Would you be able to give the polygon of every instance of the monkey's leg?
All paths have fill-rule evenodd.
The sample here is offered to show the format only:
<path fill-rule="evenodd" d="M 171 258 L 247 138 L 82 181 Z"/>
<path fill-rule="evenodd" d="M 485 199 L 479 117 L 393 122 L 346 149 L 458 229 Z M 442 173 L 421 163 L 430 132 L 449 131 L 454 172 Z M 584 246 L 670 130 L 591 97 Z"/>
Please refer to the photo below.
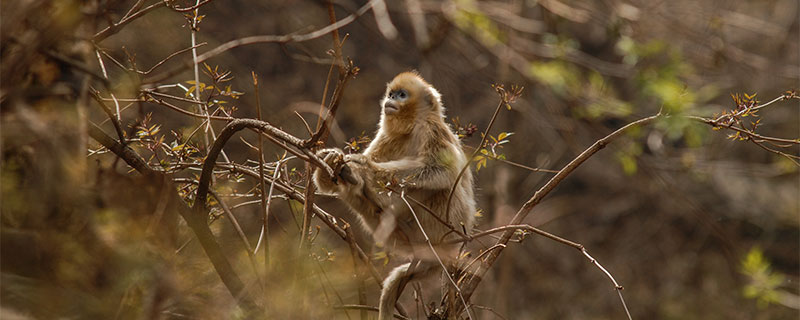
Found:
<path fill-rule="evenodd" d="M 393 318 L 393 313 L 394 307 L 405 287 L 411 280 L 422 278 L 436 270 L 437 270 L 438 264 L 417 260 L 401 265 L 392 270 L 384 281 L 379 304 L 379 320 L 389 320 Z"/>

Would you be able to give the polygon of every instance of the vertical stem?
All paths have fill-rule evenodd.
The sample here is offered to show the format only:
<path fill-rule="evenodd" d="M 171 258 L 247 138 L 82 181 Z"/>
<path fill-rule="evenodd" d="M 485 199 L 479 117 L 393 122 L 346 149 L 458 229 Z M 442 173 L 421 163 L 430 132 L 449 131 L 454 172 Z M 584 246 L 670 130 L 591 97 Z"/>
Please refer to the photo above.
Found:
<path fill-rule="evenodd" d="M 313 213 L 313 199 L 315 188 L 312 179 L 312 172 L 313 168 L 308 162 L 305 166 L 306 178 L 305 182 L 306 186 L 305 199 L 303 223 L 301 231 L 300 248 L 303 248 L 307 235 L 310 231 L 310 220 Z M 341 42 L 340 44 L 338 29 L 336 29 L 332 32 L 335 64 L 339 65 L 339 77 L 347 76 L 344 70 L 344 65 L 341 56 Z M 323 94 L 320 111 L 317 119 L 316 130 L 319 131 L 322 125 L 323 119 L 323 110 L 327 96 L 328 86 L 330 82 L 330 77 L 332 73 L 332 66 L 329 72 Z M 328 0 L 327 3 L 329 18 L 332 24 L 336 23 L 335 13 L 332 2 Z M 312 146 L 312 150 L 316 148 Z"/>
<path fill-rule="evenodd" d="M 344 62 L 342 58 L 340 37 L 338 29 L 334 29 L 332 33 L 333 40 L 334 44 L 334 63 L 338 66 L 339 70 L 339 74 L 340 78 L 345 75 L 344 68 Z M 332 0 L 327 0 L 326 2 L 329 16 L 329 20 L 331 24 L 337 23 L 336 22 L 335 12 Z"/>
<path fill-rule="evenodd" d="M 265 187 L 264 166 L 263 139 L 262 135 L 258 133 L 258 149 L 259 175 L 261 195 L 261 207 L 263 215 L 263 223 L 262 227 L 263 235 L 264 256 L 265 280 L 269 267 L 269 219 L 267 203 L 269 195 L 268 195 Z M 263 120 L 261 111 L 259 90 L 257 73 L 252 72 L 253 82 L 255 94 L 258 120 Z M 277 171 L 278 167 L 276 166 L 275 170 Z M 270 188 L 271 193 L 272 188 Z"/>
<path fill-rule="evenodd" d="M 305 182 L 306 188 L 304 195 L 305 199 L 306 199 L 303 210 L 303 222 L 301 230 L 301 235 L 299 247 L 302 252 L 308 244 L 306 242 L 307 238 L 310 233 L 310 221 L 313 214 L 314 196 L 315 186 L 313 182 L 313 173 L 314 167 L 310 163 L 306 163 L 304 169 L 306 173 L 306 178 Z"/>
<path fill-rule="evenodd" d="M 196 100 L 198 105 L 199 113 L 207 115 L 209 114 L 205 106 L 200 100 L 199 74 L 198 59 L 196 41 L 196 33 L 198 22 L 197 18 L 199 14 L 199 8 L 194 10 L 194 16 L 192 20 L 191 31 L 191 40 L 193 63 L 193 69 L 195 85 L 195 89 L 193 93 L 194 100 Z M 206 125 L 206 129 L 204 131 L 204 142 L 206 150 L 208 150 L 209 144 L 208 133 L 208 129 L 210 126 L 210 118 Z M 196 6 L 200 4 L 200 0 L 196 0 Z"/>

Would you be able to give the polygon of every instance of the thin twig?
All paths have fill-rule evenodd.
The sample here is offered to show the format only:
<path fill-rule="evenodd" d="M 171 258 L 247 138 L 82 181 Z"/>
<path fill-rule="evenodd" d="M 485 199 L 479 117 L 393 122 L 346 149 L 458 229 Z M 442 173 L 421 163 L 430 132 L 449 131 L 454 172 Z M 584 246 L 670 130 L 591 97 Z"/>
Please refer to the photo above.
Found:
<path fill-rule="evenodd" d="M 304 125 L 310 137 L 311 136 L 313 135 L 313 131 L 311 130 L 310 126 L 306 120 L 305 120 L 301 114 L 296 111 L 294 111 L 294 113 L 301 121 Z"/>
<path fill-rule="evenodd" d="M 483 257 L 490 252 L 495 249 L 501 248 L 505 248 L 506 246 L 507 245 L 500 244 L 496 244 L 487 249 L 482 251 L 479 255 L 462 268 L 464 272 L 465 271 L 468 270 L 474 263 L 478 261 Z M 464 278 L 463 276 L 462 279 Z"/>
<path fill-rule="evenodd" d="M 376 0 L 372 0 L 360 8 L 354 13 L 342 19 L 335 23 L 309 33 L 296 35 L 269 35 L 251 36 L 229 41 L 211 50 L 204 53 L 197 58 L 197 63 L 203 62 L 215 56 L 232 49 L 241 46 L 259 43 L 278 43 L 301 42 L 312 40 L 323 36 L 351 23 L 370 9 Z M 143 80 L 143 83 L 153 83 L 160 82 L 173 76 L 178 74 L 184 70 L 191 67 L 191 63 L 187 63 L 165 72 Z"/>
<path fill-rule="evenodd" d="M 105 104 L 100 97 L 96 90 L 90 88 L 90 93 L 91 95 L 101 108 L 107 115 L 109 121 L 111 121 L 119 138 L 120 143 L 124 145 L 126 144 L 126 140 L 124 134 L 124 132 L 118 118 L 114 117 L 113 113 L 109 107 L 105 105 Z"/>
<path fill-rule="evenodd" d="M 259 178 L 261 193 L 261 199 L 262 225 L 261 235 L 259 238 L 259 244 L 261 244 L 263 238 L 264 250 L 264 256 L 265 270 L 268 270 L 269 266 L 269 227 L 268 202 L 271 197 L 273 189 L 271 184 L 268 196 L 266 192 L 264 182 L 264 166 L 263 143 L 262 135 L 258 134 L 258 152 Z M 257 116 L 259 121 L 263 121 L 260 103 L 260 98 L 258 81 L 258 77 L 254 71 L 251 73 L 253 81 L 256 102 Z M 280 163 L 275 167 L 274 175 L 277 176 Z"/>
<path fill-rule="evenodd" d="M 746 135 L 752 138 L 780 143 L 793 144 L 800 144 L 800 139 L 788 139 L 765 136 L 761 135 L 749 130 L 735 126 L 733 123 L 729 124 L 722 123 L 717 119 L 711 119 L 695 116 L 686 116 L 687 118 L 707 124 L 713 127 L 729 129 Z"/>
<path fill-rule="evenodd" d="M 133 14 L 129 14 L 117 23 L 110 26 L 104 29 L 96 34 L 92 37 L 92 41 L 99 42 L 112 35 L 120 31 L 124 26 L 133 21 L 158 8 L 162 7 L 166 7 L 166 1 L 159 1 Z"/>
<path fill-rule="evenodd" d="M 123 17 L 122 19 L 124 19 L 128 17 L 132 14 L 140 9 L 144 4 L 144 2 L 147 0 L 137 0 L 137 1 L 126 13 Z"/>
<path fill-rule="evenodd" d="M 194 6 L 189 7 L 185 8 L 173 7 L 171 9 L 178 12 L 187 12 L 195 10 L 208 3 L 214 0 L 206 0 L 200 1 L 198 0 Z"/>
<path fill-rule="evenodd" d="M 149 74 L 157 68 L 165 63 L 172 58 L 183 53 L 187 52 L 191 50 L 192 51 L 196 49 L 207 44 L 207 42 L 201 42 L 203 43 L 194 44 L 191 46 L 174 52 L 155 64 L 149 69 L 148 70 L 143 72 L 139 71 L 140 74 L 147 75 Z"/>
<path fill-rule="evenodd" d="M 199 63 L 197 59 L 196 32 L 197 34 L 199 19 L 198 21 L 199 9 L 192 9 L 193 11 L 192 24 L 190 30 L 190 36 L 192 56 L 194 81 L 194 91 L 190 93 L 197 102 L 197 109 L 207 117 L 209 116 L 207 104 L 201 103 L 200 98 L 201 91 L 199 75 Z M 208 118 L 206 124 L 203 137 L 204 145 L 205 149 L 208 150 L 209 142 L 208 134 L 211 127 L 211 123 L 210 118 Z M 200 0 L 196 0 L 196 7 L 199 7 Z"/>

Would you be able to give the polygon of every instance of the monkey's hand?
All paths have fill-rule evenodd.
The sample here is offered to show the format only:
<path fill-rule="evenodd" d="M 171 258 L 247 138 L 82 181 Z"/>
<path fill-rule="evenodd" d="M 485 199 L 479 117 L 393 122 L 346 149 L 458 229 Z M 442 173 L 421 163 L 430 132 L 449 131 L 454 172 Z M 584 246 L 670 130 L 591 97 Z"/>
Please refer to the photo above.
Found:
<path fill-rule="evenodd" d="M 332 148 L 328 149 L 324 149 L 317 152 L 317 156 L 323 159 L 324 162 L 332 168 L 334 172 L 333 183 L 337 182 L 338 178 L 342 178 L 346 182 L 353 185 L 358 184 L 358 180 L 356 179 L 352 169 L 347 164 L 352 155 L 346 155 L 339 149 Z"/>

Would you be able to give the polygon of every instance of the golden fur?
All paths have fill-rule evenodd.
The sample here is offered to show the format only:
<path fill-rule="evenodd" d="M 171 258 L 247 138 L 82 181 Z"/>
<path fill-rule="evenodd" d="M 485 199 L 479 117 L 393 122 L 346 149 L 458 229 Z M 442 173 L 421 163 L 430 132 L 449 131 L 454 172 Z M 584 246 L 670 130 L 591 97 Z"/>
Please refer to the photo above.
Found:
<path fill-rule="evenodd" d="M 376 243 L 395 253 L 411 255 L 420 260 L 431 260 L 430 251 L 413 247 L 423 244 L 425 239 L 407 205 L 395 193 L 391 195 L 385 188 L 385 181 L 399 181 L 407 196 L 419 201 L 453 227 L 469 231 L 474 221 L 475 206 L 473 192 L 473 180 L 471 172 L 467 170 L 460 180 L 454 193 L 449 212 L 445 213 L 449 192 L 460 170 L 468 160 L 457 137 L 446 124 L 440 94 L 415 72 L 405 72 L 396 76 L 387 86 L 386 94 L 381 102 L 382 110 L 379 128 L 374 139 L 362 154 L 345 155 L 338 149 L 321 150 L 318 155 L 339 172 L 346 165 L 352 180 L 350 184 L 338 178 L 338 185 L 320 169 L 314 172 L 315 183 L 321 192 L 335 195 L 345 202 L 357 213 L 373 236 Z M 404 264 L 395 270 L 387 277 L 381 299 L 379 319 L 391 319 L 391 310 L 404 285 L 403 278 L 410 279 L 409 264 Z M 412 205 L 413 210 L 431 241 L 435 244 L 454 236 L 445 225 L 420 206 Z M 442 250 L 440 254 L 450 256 L 448 260 L 453 260 L 455 253 Z M 430 266 L 419 269 L 431 270 Z"/>

